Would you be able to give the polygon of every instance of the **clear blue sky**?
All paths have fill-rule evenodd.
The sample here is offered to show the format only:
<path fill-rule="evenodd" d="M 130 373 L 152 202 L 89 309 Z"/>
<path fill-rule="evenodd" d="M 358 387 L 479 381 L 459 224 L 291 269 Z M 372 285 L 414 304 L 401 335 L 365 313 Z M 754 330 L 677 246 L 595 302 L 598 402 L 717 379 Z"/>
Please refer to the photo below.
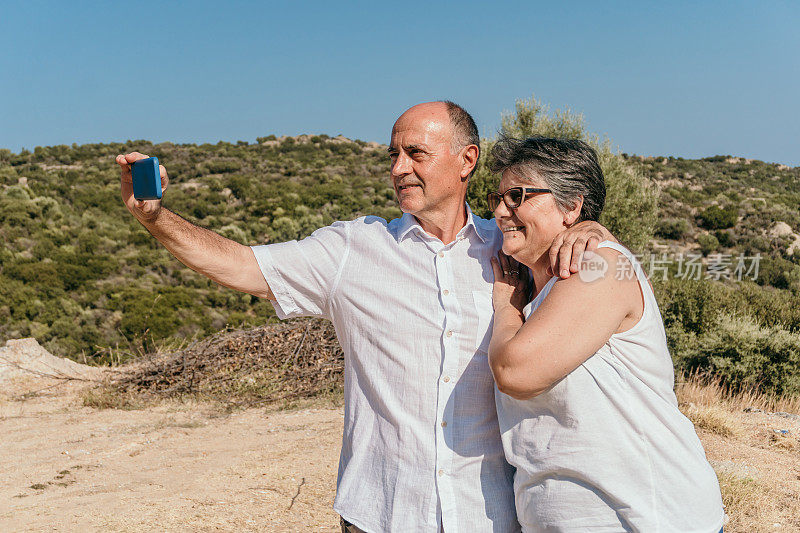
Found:
<path fill-rule="evenodd" d="M 182 142 L 250 141 L 267 134 L 323 133 L 386 143 L 393 120 L 409 105 L 433 99 L 452 99 L 473 112 L 483 136 L 496 133 L 501 111 L 513 109 L 515 100 L 533 95 L 555 108 L 567 106 L 584 115 L 591 131 L 608 135 L 622 151 L 646 155 L 702 156 L 729 154 L 800 166 L 800 4 L 796 2 L 451 2 L 363 2 L 44 2 L 3 2 L 0 17 L 0 146 L 16 151 L 41 145 L 120 141 L 131 139 Z"/>

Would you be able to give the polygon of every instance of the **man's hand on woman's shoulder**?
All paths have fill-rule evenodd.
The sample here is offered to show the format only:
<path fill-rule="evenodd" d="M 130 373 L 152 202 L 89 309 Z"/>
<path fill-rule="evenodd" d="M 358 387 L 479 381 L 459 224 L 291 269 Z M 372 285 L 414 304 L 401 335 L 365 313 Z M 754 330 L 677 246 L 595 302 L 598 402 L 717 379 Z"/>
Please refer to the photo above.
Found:
<path fill-rule="evenodd" d="M 550 274 L 559 276 L 564 279 L 569 278 L 571 274 L 578 273 L 582 254 L 586 251 L 596 251 L 599 243 L 607 240 L 617 243 L 617 239 L 602 225 L 594 221 L 584 221 L 576 224 L 559 234 L 554 240 L 549 251 L 550 265 Z"/>

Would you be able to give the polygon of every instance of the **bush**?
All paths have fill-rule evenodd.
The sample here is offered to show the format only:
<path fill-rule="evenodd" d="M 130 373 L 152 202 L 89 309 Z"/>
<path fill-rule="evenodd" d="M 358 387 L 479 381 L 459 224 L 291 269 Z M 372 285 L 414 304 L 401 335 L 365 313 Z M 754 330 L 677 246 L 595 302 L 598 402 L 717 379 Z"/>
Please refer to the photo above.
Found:
<path fill-rule="evenodd" d="M 738 208 L 732 205 L 723 208 L 713 205 L 704 210 L 699 216 L 701 226 L 707 229 L 716 230 L 726 229 L 734 226 L 738 219 Z"/>
<path fill-rule="evenodd" d="M 4 269 L 4 273 L 9 277 L 29 284 L 42 284 L 47 286 L 60 288 L 64 287 L 64 281 L 58 265 L 52 262 L 29 262 L 25 263 L 20 263 L 9 266 Z"/>
<path fill-rule="evenodd" d="M 770 285 L 779 289 L 791 289 L 800 290 L 800 266 L 796 265 L 790 261 L 779 257 L 762 257 L 759 263 L 758 283 L 766 285 Z"/>
<path fill-rule="evenodd" d="M 697 241 L 700 246 L 701 253 L 706 256 L 710 253 L 715 251 L 719 249 L 720 243 L 714 235 L 707 234 L 703 234 L 697 237 Z"/>
<path fill-rule="evenodd" d="M 227 180 L 227 186 L 237 198 L 244 200 L 247 199 L 248 195 L 252 188 L 252 180 L 242 175 L 236 175 Z"/>
<path fill-rule="evenodd" d="M 729 289 L 723 285 L 714 283 L 704 280 L 685 280 L 673 278 L 659 284 L 656 292 L 665 326 L 669 327 L 676 323 L 684 331 L 697 334 L 702 334 L 715 327 L 717 317 L 725 302 L 729 302 Z"/>
<path fill-rule="evenodd" d="M 241 161 L 234 159 L 226 159 L 216 158 L 203 162 L 197 167 L 201 174 L 216 174 L 236 172 L 242 169 L 242 165 Z"/>
<path fill-rule="evenodd" d="M 271 236 L 273 241 L 278 242 L 296 239 L 300 236 L 301 229 L 299 223 L 295 220 L 285 216 L 276 218 L 272 223 L 271 228 Z"/>
<path fill-rule="evenodd" d="M 657 236 L 667 239 L 676 240 L 682 239 L 689 233 L 690 227 L 688 222 L 684 219 L 669 218 L 669 219 L 661 220 L 657 222 L 655 232 Z"/>
<path fill-rule="evenodd" d="M 504 134 L 519 138 L 536 135 L 559 138 L 584 140 L 595 148 L 604 174 L 607 194 L 605 207 L 599 222 L 607 227 L 616 238 L 634 251 L 642 251 L 653 235 L 656 217 L 656 189 L 637 167 L 626 162 L 620 154 L 612 152 L 610 140 L 601 141 L 598 136 L 586 132 L 582 116 L 574 114 L 568 110 L 557 110 L 551 113 L 549 109 L 534 98 L 517 101 L 515 113 L 503 114 L 501 130 Z M 470 205 L 477 215 L 487 218 L 492 218 L 486 202 L 486 192 L 495 191 L 499 177 L 493 175 L 490 170 L 491 164 L 490 151 L 496 139 L 483 139 L 481 143 L 482 155 L 475 173 L 471 180 L 467 198 Z"/>
<path fill-rule="evenodd" d="M 370 213 L 390 219 L 400 215 L 387 175 L 385 149 L 362 142 L 332 143 L 320 134 L 321 143 L 297 143 L 291 138 L 278 147 L 225 143 L 197 145 L 153 144 L 145 141 L 49 147 L 18 154 L 0 149 L 0 307 L 0 340 L 31 334 L 56 353 L 78 358 L 83 351 L 98 363 L 108 362 L 109 347 L 139 352 L 232 323 L 264 323 L 275 316 L 271 303 L 220 287 L 181 265 L 127 213 L 118 196 L 119 173 L 112 157 L 135 149 L 159 157 L 170 171 L 173 184 L 166 199 L 167 206 L 241 242 L 270 242 L 303 237 L 321 225 Z M 739 206 L 743 218 L 735 230 L 709 230 L 723 247 L 729 234 L 738 248 L 730 253 L 762 254 L 759 282 L 725 284 L 712 281 L 654 280 L 676 366 L 683 369 L 699 349 L 722 348 L 706 338 L 719 328 L 718 316 L 743 316 L 767 332 L 800 332 L 800 266 L 782 257 L 784 243 L 762 233 L 779 220 L 800 228 L 800 193 L 796 192 L 800 169 L 780 170 L 760 162 L 742 165 L 694 160 L 622 158 L 585 131 L 581 118 L 568 112 L 550 112 L 535 101 L 520 102 L 515 113 L 504 115 L 503 130 L 585 139 L 596 144 L 607 180 L 608 200 L 604 222 L 624 243 L 645 242 L 654 224 L 654 192 L 638 172 L 647 172 L 653 181 L 668 180 L 658 230 L 661 237 L 682 233 L 681 219 L 689 219 L 688 236 L 696 233 L 691 213 L 714 203 Z M 478 214 L 486 214 L 485 193 L 498 183 L 483 158 L 470 186 L 469 203 Z M 227 187 L 241 202 L 220 194 Z M 483 139 L 484 156 L 494 140 Z M 74 168 L 57 168 L 64 161 L 72 161 Z M 259 138 L 259 143 L 278 139 L 270 136 Z M 695 358 L 707 368 L 712 364 Z"/>
<path fill-rule="evenodd" d="M 733 237 L 731 233 L 727 231 L 719 230 L 714 232 L 714 236 L 716 237 L 718 241 L 720 246 L 725 247 L 730 247 L 734 246 L 735 242 Z"/>
<path fill-rule="evenodd" d="M 752 282 L 737 283 L 736 291 L 728 291 L 734 298 L 727 303 L 726 309 L 729 314 L 745 314 L 758 319 L 758 323 L 762 326 L 781 326 L 795 333 L 800 332 L 800 295 L 788 291 L 762 287 Z"/>
<path fill-rule="evenodd" d="M 669 349 L 678 372 L 702 371 L 716 375 L 727 385 L 735 389 L 757 388 L 761 392 L 777 394 L 798 394 L 800 385 L 800 298 L 785 291 L 761 288 L 751 282 L 736 283 L 736 287 L 706 280 L 671 279 L 657 284 L 656 291 L 665 326 Z"/>
<path fill-rule="evenodd" d="M 217 230 L 220 235 L 229 239 L 237 242 L 241 244 L 246 244 L 250 241 L 249 237 L 248 232 L 237 225 L 233 224 L 229 224 L 222 227 Z"/>
<path fill-rule="evenodd" d="M 709 371 L 723 378 L 726 383 L 740 389 L 755 388 L 765 393 L 777 395 L 800 395 L 800 335 L 792 333 L 778 326 L 762 327 L 750 318 L 722 315 L 713 330 L 695 339 L 697 343 L 685 359 L 686 371 L 698 370 Z"/>

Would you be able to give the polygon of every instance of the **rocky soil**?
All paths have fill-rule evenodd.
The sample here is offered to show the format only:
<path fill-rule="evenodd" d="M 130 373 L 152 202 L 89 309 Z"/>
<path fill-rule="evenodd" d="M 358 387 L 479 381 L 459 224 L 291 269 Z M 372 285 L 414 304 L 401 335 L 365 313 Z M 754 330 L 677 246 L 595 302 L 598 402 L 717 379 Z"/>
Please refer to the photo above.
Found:
<path fill-rule="evenodd" d="M 0 531 L 338 531 L 338 518 L 332 509 L 343 418 L 342 408 L 329 403 L 305 404 L 302 409 L 278 411 L 260 407 L 226 412 L 218 404 L 166 401 L 141 409 L 97 409 L 83 405 L 101 371 L 55 362 L 30 342 L 0 348 L 0 509 Z M 709 458 L 720 477 L 731 520 L 725 532 L 800 531 L 800 418 L 793 414 L 721 409 L 691 405 L 686 412 L 695 422 Z"/>

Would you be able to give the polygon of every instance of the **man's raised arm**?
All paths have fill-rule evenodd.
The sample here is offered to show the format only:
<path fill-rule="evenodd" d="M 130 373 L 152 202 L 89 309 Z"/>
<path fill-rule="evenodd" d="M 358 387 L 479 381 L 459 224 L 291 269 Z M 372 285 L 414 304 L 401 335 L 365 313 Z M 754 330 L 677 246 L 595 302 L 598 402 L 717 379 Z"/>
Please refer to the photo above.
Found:
<path fill-rule="evenodd" d="M 275 299 L 250 248 L 221 236 L 216 233 L 192 224 L 178 215 L 162 207 L 161 200 L 136 200 L 133 195 L 131 164 L 138 160 L 149 157 L 137 152 L 117 156 L 116 161 L 121 167 L 121 196 L 127 208 L 146 229 L 180 261 L 190 268 L 208 277 L 221 285 L 263 298 Z M 168 183 L 168 175 L 163 164 L 160 168 L 162 192 L 166 190 Z"/>

